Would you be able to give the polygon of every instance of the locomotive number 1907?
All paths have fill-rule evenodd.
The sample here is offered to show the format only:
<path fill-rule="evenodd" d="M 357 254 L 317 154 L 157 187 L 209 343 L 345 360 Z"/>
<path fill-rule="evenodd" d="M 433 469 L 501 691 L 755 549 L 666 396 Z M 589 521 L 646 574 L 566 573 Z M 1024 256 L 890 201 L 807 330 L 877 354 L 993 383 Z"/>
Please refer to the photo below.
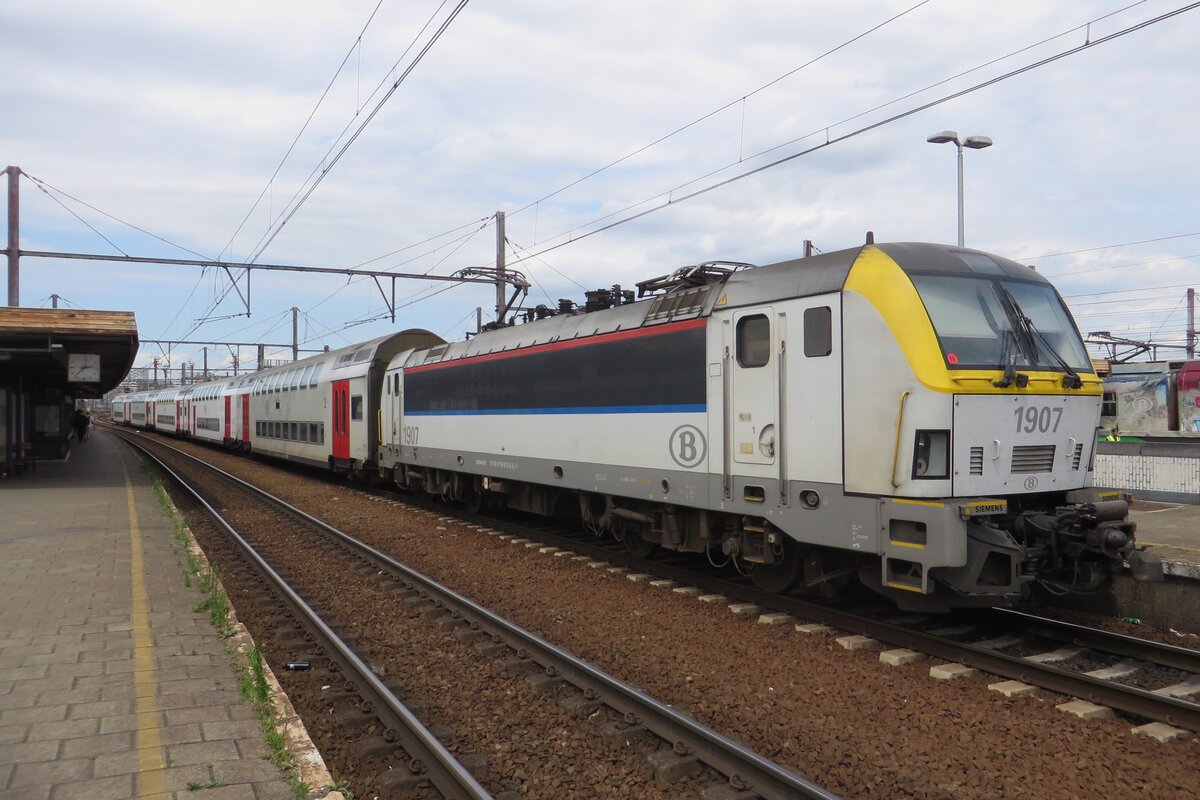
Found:
<path fill-rule="evenodd" d="M 1020 433 L 1056 433 L 1059 427 L 1063 413 L 1063 407 L 1037 406 L 1025 406 L 1014 409 L 1014 415 L 1016 422 L 1015 432 Z"/>
<path fill-rule="evenodd" d="M 406 445 L 414 446 L 418 444 L 419 432 L 419 428 L 416 426 L 402 426 L 403 443 Z"/>

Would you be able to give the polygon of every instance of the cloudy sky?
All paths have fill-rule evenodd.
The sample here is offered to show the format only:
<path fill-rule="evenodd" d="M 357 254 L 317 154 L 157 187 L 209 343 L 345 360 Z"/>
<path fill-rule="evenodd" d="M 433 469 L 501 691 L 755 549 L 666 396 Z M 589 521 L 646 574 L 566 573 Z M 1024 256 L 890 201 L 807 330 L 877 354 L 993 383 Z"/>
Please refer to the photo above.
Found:
<path fill-rule="evenodd" d="M 1037 265 L 1066 296 L 1083 330 L 1179 344 L 1185 335 L 1185 288 L 1200 286 L 1200 161 L 1194 141 L 1200 115 L 1200 8 L 1138 27 L 1186 6 L 1181 0 L 975 3 L 866 0 L 669 0 L 590 3 L 472 0 L 454 17 L 459 0 L 388 0 L 203 2 L 21 0 L 0 5 L 0 161 L 22 167 L 22 249 L 231 260 L 440 274 L 495 263 L 494 212 L 507 212 L 508 263 L 531 278 L 530 305 L 582 298 L 583 290 L 637 281 L 712 258 L 765 263 L 798 256 L 808 238 L 823 252 L 859 245 L 868 229 L 881 241 L 956 241 L 955 147 L 925 143 L 927 135 L 946 129 L 993 138 L 994 147 L 966 153 L 966 244 Z M 48 307 L 52 293 L 76 307 L 135 311 L 142 338 L 290 343 L 292 306 L 299 308 L 302 347 L 342 346 L 399 328 L 423 327 L 453 340 L 474 329 L 476 306 L 491 319 L 492 287 L 399 280 L 395 324 L 372 281 L 261 271 L 251 277 L 251 317 L 220 269 L 24 258 L 20 303 Z M 172 364 L 201 360 L 200 347 L 172 347 Z M 166 350 L 144 343 L 139 365 Z M 229 351 L 213 349 L 210 366 L 228 362 Z"/>

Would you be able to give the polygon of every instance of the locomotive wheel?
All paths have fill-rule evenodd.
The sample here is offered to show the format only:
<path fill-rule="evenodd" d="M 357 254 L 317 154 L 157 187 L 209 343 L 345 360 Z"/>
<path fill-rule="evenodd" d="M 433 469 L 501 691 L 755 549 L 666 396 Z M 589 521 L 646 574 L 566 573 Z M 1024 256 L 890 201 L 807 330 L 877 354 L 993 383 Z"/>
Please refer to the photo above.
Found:
<path fill-rule="evenodd" d="M 636 558 L 647 558 L 658 548 L 658 543 L 646 539 L 635 529 L 627 529 L 623 542 L 628 552 Z"/>
<path fill-rule="evenodd" d="M 750 576 L 754 584 L 761 590 L 772 593 L 782 593 L 794 586 L 800 578 L 803 567 L 803 561 L 800 547 L 794 542 L 789 539 L 785 538 L 783 544 L 783 552 L 781 560 L 776 563 L 767 565 L 758 565 Z"/>
<path fill-rule="evenodd" d="M 488 493 L 473 486 L 464 494 L 463 503 L 466 511 L 472 514 L 477 514 L 483 509 Z"/>

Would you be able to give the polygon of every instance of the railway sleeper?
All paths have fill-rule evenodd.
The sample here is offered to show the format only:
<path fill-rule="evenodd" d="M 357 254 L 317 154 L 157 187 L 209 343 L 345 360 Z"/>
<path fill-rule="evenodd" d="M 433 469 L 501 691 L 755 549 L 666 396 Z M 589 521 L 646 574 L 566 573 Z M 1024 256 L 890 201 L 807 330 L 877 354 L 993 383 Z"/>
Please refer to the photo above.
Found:
<path fill-rule="evenodd" d="M 356 733 L 375 727 L 380 730 L 384 727 L 376 714 L 366 712 L 359 709 L 350 709 L 337 714 L 337 721 L 349 731 Z"/>
<path fill-rule="evenodd" d="M 360 759 L 365 760 L 395 760 L 398 754 L 403 754 L 403 750 L 394 741 L 389 741 L 378 735 L 373 735 L 356 742 L 355 749 Z"/>
<path fill-rule="evenodd" d="M 411 792 L 429 785 L 428 776 L 423 773 L 414 773 L 408 770 L 396 769 L 387 769 L 380 773 L 374 780 L 372 786 L 368 787 L 378 796 L 393 796 Z"/>
<path fill-rule="evenodd" d="M 667 747 L 659 750 L 648 756 L 648 761 L 653 769 L 655 780 L 664 783 L 675 783 L 685 778 L 697 776 L 703 769 L 701 762 L 695 756 L 681 754 L 671 747 Z"/>
<path fill-rule="evenodd" d="M 534 672 L 525 675 L 524 681 L 528 687 L 541 694 L 548 694 L 554 692 L 559 688 L 567 684 L 560 676 L 550 674 L 543 672 Z"/>
<path fill-rule="evenodd" d="M 645 726 L 636 723 L 632 724 L 619 720 L 611 720 L 603 725 L 601 731 L 601 737 L 610 742 L 624 743 L 627 747 L 637 743 L 645 743 L 657 741 L 658 737 L 653 734 Z"/>
<path fill-rule="evenodd" d="M 583 691 L 574 691 L 564 697 L 560 701 L 560 706 L 569 713 L 578 718 L 586 718 L 605 705 L 597 698 L 589 698 Z"/>
<path fill-rule="evenodd" d="M 486 658 L 497 659 L 503 654 L 511 652 L 511 648 L 503 642 L 485 641 L 479 641 L 475 643 L 473 648 L 475 653 L 480 656 Z"/>
<path fill-rule="evenodd" d="M 523 674 L 529 672 L 538 667 L 535 661 L 527 657 L 515 656 L 499 660 L 499 666 L 507 671 L 512 673 Z"/>

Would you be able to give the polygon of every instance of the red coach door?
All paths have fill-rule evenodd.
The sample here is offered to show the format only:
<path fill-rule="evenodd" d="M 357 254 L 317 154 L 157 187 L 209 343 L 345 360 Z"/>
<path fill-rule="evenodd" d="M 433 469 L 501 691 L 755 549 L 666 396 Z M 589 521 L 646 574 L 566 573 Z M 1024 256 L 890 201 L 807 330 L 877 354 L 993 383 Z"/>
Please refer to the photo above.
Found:
<path fill-rule="evenodd" d="M 224 427 L 223 436 L 225 441 L 228 442 L 231 437 L 231 396 L 226 395 L 224 399 Z"/>
<path fill-rule="evenodd" d="M 242 440 L 248 447 L 250 440 L 250 394 L 242 395 Z"/>
<path fill-rule="evenodd" d="M 349 380 L 341 380 L 332 382 L 332 454 L 334 458 L 348 460 L 350 456 L 349 439 Z"/>

